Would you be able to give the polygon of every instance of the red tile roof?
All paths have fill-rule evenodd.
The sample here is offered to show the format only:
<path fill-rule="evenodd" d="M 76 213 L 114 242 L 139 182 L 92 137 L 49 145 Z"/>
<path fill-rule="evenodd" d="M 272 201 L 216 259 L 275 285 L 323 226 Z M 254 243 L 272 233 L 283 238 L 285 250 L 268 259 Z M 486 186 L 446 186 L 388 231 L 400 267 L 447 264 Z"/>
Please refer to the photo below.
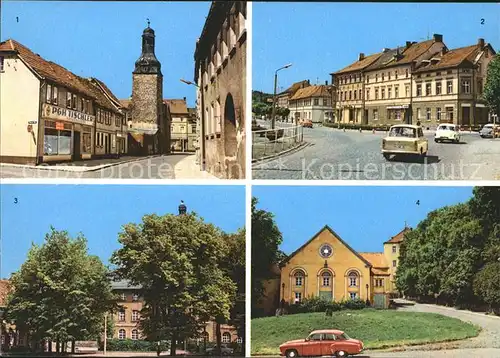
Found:
<path fill-rule="evenodd" d="M 404 229 L 399 232 L 399 233 L 392 237 L 391 238 L 391 239 L 385 242 L 386 244 L 389 243 L 401 243 L 404 239 L 405 234 L 410 231 L 412 231 L 412 228 L 406 227 Z"/>
<path fill-rule="evenodd" d="M 333 74 L 341 74 L 356 71 L 362 70 L 369 66 L 370 65 L 379 58 L 382 54 L 383 53 L 376 53 L 376 54 L 365 56 L 364 59 L 360 60 L 357 61 L 344 68 L 339 71 L 338 71 Z"/>
<path fill-rule="evenodd" d="M 324 85 L 316 85 L 312 86 L 309 86 L 298 90 L 290 99 L 293 100 L 315 97 L 330 97 L 331 95 L 329 91 L 328 90 L 328 86 Z"/>
<path fill-rule="evenodd" d="M 376 253 L 360 252 L 359 254 L 366 260 L 371 263 L 372 267 L 375 268 L 381 269 L 385 268 L 388 268 L 389 266 L 386 261 L 383 253 Z"/>
<path fill-rule="evenodd" d="M 304 88 L 310 86 L 310 81 L 308 80 L 305 80 L 297 82 L 294 83 L 287 89 L 281 93 L 279 94 L 285 94 L 285 93 L 293 96 L 299 89 Z"/>
<path fill-rule="evenodd" d="M 170 113 L 175 114 L 185 114 L 185 115 L 189 114 L 187 107 L 186 101 L 183 99 L 164 99 L 164 103 L 168 105 L 169 107 Z"/>
<path fill-rule="evenodd" d="M 469 46 L 450 50 L 443 54 L 439 53 L 434 56 L 439 59 L 436 63 L 428 64 L 430 65 L 423 65 L 418 69 L 414 72 L 422 72 L 430 70 L 440 69 L 445 68 L 450 68 L 458 66 L 465 61 L 469 61 L 472 63 L 481 50 L 481 47 L 477 45 L 472 45 L 474 46 Z"/>
<path fill-rule="evenodd" d="M 9 39 L 0 43 L 0 52 L 15 52 L 19 57 L 35 74 L 44 79 L 46 79 L 91 98 L 95 99 L 99 105 L 111 110 L 117 109 L 108 101 L 102 93 L 95 88 L 88 80 L 76 75 L 62 66 L 47 60 L 36 54 L 28 48 L 20 43 L 12 39 Z"/>

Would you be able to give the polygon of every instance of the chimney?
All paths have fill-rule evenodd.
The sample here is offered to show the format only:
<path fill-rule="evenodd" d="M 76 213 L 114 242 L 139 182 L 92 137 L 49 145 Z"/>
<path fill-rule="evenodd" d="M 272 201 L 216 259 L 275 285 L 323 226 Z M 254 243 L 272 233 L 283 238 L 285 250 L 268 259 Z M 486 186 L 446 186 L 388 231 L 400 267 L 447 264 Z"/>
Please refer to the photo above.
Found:
<path fill-rule="evenodd" d="M 434 42 L 443 42 L 443 38 L 442 34 L 434 34 L 433 36 Z"/>
<path fill-rule="evenodd" d="M 406 41 L 405 49 L 409 49 L 407 48 L 411 47 L 412 43 L 411 41 Z"/>
<path fill-rule="evenodd" d="M 178 211 L 179 215 L 183 215 L 186 214 L 187 208 L 183 201 L 181 199 L 181 202 L 178 208 Z"/>
<path fill-rule="evenodd" d="M 183 97 L 183 101 L 186 102 L 186 97 Z"/>
<path fill-rule="evenodd" d="M 364 53 L 360 53 L 358 59 L 358 61 L 360 61 L 364 60 L 365 56 L 365 54 Z"/>
<path fill-rule="evenodd" d="M 479 38 L 478 41 L 478 45 L 481 49 L 485 46 L 485 42 L 483 38 Z"/>
<path fill-rule="evenodd" d="M 448 51 L 448 49 L 444 46 L 441 50 L 441 56 L 445 55 Z"/>
<path fill-rule="evenodd" d="M 326 80 L 325 83 L 326 86 L 328 86 L 328 80 Z"/>

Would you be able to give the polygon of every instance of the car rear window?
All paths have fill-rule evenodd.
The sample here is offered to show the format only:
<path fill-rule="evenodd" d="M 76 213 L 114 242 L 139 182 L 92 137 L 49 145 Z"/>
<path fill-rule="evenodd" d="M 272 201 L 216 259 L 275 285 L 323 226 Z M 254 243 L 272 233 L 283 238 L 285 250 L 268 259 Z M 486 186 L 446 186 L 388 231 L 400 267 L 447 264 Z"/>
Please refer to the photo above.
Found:
<path fill-rule="evenodd" d="M 389 137 L 400 137 L 415 138 L 416 136 L 416 130 L 415 128 L 407 127 L 392 127 L 389 133 Z"/>
<path fill-rule="evenodd" d="M 456 130 L 456 127 L 452 125 L 442 125 L 437 129 L 444 130 L 452 130 L 452 131 Z"/>

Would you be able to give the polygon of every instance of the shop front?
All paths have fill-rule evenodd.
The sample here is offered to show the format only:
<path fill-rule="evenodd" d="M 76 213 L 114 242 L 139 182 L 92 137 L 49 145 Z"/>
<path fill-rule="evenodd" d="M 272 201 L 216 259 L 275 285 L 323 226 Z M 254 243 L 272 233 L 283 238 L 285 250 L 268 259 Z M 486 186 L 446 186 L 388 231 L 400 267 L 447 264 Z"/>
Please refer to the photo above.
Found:
<path fill-rule="evenodd" d="M 402 105 L 398 105 L 388 106 L 386 107 L 387 111 L 387 118 L 388 122 L 393 123 L 397 123 L 401 122 L 402 123 L 411 124 L 411 115 L 410 106 L 406 104 Z"/>
<path fill-rule="evenodd" d="M 92 134 L 95 121 L 95 117 L 88 114 L 45 103 L 42 107 L 43 153 L 43 162 L 66 161 L 76 161 L 84 159 L 90 159 L 92 155 Z"/>

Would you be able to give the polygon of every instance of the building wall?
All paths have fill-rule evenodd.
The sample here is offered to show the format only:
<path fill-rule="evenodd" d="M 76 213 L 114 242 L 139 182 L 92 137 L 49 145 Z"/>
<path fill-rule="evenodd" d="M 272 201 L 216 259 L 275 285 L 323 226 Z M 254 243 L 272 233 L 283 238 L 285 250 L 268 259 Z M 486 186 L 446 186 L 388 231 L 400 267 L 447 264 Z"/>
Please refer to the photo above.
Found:
<path fill-rule="evenodd" d="M 389 271 L 390 275 L 387 290 L 394 293 L 397 292 L 396 286 L 394 281 L 399 263 L 400 247 L 400 243 L 384 243 L 384 255 L 389 266 Z M 396 261 L 396 267 L 393 266 L 393 261 Z M 393 247 L 396 247 L 396 252 L 393 252 Z"/>
<path fill-rule="evenodd" d="M 323 230 L 319 235 L 288 261 L 281 271 L 281 284 L 285 283 L 284 290 L 284 300 L 289 303 L 294 303 L 294 292 L 302 292 L 302 298 L 314 296 L 318 296 L 320 291 L 324 289 L 320 284 L 321 273 L 325 270 L 329 270 L 333 276 L 333 296 L 333 300 L 338 301 L 350 298 L 349 292 L 356 292 L 361 300 L 367 300 L 367 295 L 366 284 L 369 284 L 369 290 L 368 295 L 370 295 L 371 285 L 370 271 L 369 267 L 339 240 L 327 230 Z M 333 253 L 331 257 L 326 260 L 319 255 L 319 249 L 324 242 L 330 244 L 333 249 Z M 303 287 L 297 287 L 293 278 L 294 273 L 299 269 L 303 270 L 306 275 Z M 357 287 L 349 287 L 347 275 L 351 271 L 355 271 L 359 275 Z"/>
<path fill-rule="evenodd" d="M 119 320 L 119 313 L 114 313 L 112 317 L 115 325 L 113 338 L 119 339 L 119 333 L 121 329 L 125 330 L 125 339 L 132 339 L 132 330 L 138 330 L 138 340 L 143 338 L 140 333 L 139 325 L 139 321 L 132 320 L 132 312 L 135 310 L 140 312 L 143 306 L 143 300 L 134 300 L 133 291 L 120 291 L 120 294 L 125 292 L 125 300 L 122 300 L 118 303 L 122 306 L 125 313 L 125 320 Z"/>
<path fill-rule="evenodd" d="M 217 38 L 209 44 L 210 50 L 209 54 L 200 60 L 202 64 L 198 84 L 202 89 L 204 100 L 204 129 L 205 169 L 214 175 L 223 178 L 239 179 L 245 177 L 245 146 L 246 138 L 245 129 L 246 83 L 246 20 L 242 12 L 232 11 L 231 14 L 220 28 Z M 239 2 L 241 6 L 246 7 L 246 2 Z M 233 2 L 234 11 L 237 3 Z M 201 38 L 200 42 L 209 40 Z M 226 26 L 229 21 L 230 26 Z M 226 40 L 221 42 L 221 38 Z"/>
<path fill-rule="evenodd" d="M 341 123 L 356 123 L 360 124 L 362 120 L 362 116 L 360 115 L 362 106 L 363 108 L 364 76 L 361 71 L 355 71 L 353 72 L 344 74 L 340 74 L 332 78 L 332 83 L 336 83 L 337 88 L 336 95 L 336 102 L 335 107 L 338 113 L 337 117 L 337 121 Z"/>
<path fill-rule="evenodd" d="M 0 72 L 0 118 L 0 156 L 2 162 L 35 163 L 37 152 L 39 115 L 40 83 L 38 79 L 18 57 L 14 56 L 4 56 L 4 67 L 3 72 Z M 33 121 L 37 124 L 32 124 L 32 133 L 28 132 L 27 127 L 29 121 Z"/>
<path fill-rule="evenodd" d="M 180 151 L 184 149 L 188 151 L 195 151 L 195 142 L 197 137 L 196 134 L 197 130 L 196 126 L 196 122 L 191 120 L 188 115 L 182 116 L 177 115 L 173 115 L 172 119 L 171 128 L 171 146 L 174 147 L 175 151 Z"/>

